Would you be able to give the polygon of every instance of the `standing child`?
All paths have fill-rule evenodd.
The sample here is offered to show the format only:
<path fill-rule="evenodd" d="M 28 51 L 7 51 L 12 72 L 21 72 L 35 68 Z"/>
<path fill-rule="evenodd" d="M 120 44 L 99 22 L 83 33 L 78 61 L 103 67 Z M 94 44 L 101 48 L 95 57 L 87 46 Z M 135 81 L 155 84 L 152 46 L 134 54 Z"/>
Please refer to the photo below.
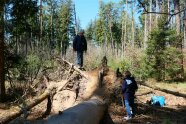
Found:
<path fill-rule="evenodd" d="M 122 84 L 122 92 L 124 97 L 124 101 L 127 114 L 127 116 L 123 118 L 126 120 L 129 120 L 133 118 L 131 117 L 134 117 L 136 113 L 137 108 L 134 102 L 134 97 L 135 93 L 138 88 L 137 84 L 134 78 L 132 76 L 131 78 L 131 73 L 129 71 L 125 71 L 124 76 L 125 76 Z M 132 111 L 130 110 L 132 107 Z"/>

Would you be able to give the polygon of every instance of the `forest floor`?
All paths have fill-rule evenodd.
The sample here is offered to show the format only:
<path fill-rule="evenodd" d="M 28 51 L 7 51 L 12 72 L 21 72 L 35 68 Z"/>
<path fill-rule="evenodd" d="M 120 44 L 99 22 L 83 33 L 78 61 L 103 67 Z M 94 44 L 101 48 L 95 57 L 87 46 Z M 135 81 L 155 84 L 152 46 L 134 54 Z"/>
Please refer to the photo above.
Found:
<path fill-rule="evenodd" d="M 158 124 L 185 124 L 186 122 L 186 115 L 185 117 L 186 109 L 186 98 L 177 96 L 173 95 L 175 94 L 170 94 L 162 92 L 157 90 L 153 90 L 150 88 L 141 85 L 140 84 L 139 89 L 136 95 L 137 110 L 137 114 L 133 119 L 129 121 L 126 121 L 122 118 L 127 115 L 126 114 L 124 107 L 122 107 L 121 98 L 118 97 L 118 101 L 112 102 L 112 103 L 109 107 L 107 118 L 110 118 L 110 121 L 105 123 L 112 124 Z M 150 100 L 152 95 L 163 96 L 165 97 L 165 104 L 167 104 L 163 107 L 153 106 L 145 102 L 148 100 Z M 182 93 L 186 93 L 186 92 L 182 92 Z"/>
<path fill-rule="evenodd" d="M 127 115 L 126 114 L 125 110 L 122 104 L 120 95 L 117 96 L 115 93 L 115 95 L 112 99 L 112 101 L 110 105 L 109 104 L 108 112 L 105 116 L 103 121 L 102 124 L 185 124 L 186 120 L 186 115 L 185 117 L 186 109 L 186 98 L 177 96 L 173 95 L 175 94 L 170 94 L 156 90 L 154 90 L 145 86 L 139 85 L 139 88 L 136 94 L 136 99 L 137 107 L 138 109 L 137 114 L 133 119 L 129 121 L 126 121 L 122 118 Z M 30 120 L 37 119 L 41 119 L 46 109 L 47 100 L 46 100 L 39 104 L 31 110 L 27 119 Z M 146 103 L 146 101 L 150 99 L 152 95 L 163 96 L 165 97 L 165 101 L 166 105 L 163 107 L 153 106 Z M 0 118 L 8 111 L 10 110 L 6 109 L 3 109 L 1 106 L 0 111 Z M 185 93 L 184 88 L 183 89 L 182 93 Z"/>
<path fill-rule="evenodd" d="M 108 111 L 105 115 L 104 119 L 103 120 L 100 124 L 185 124 L 186 122 L 186 115 L 185 117 L 186 109 L 186 97 L 182 96 L 182 97 L 176 94 L 172 93 L 168 93 L 153 89 L 143 85 L 138 84 L 139 88 L 136 94 L 136 98 L 135 101 L 137 104 L 137 114 L 133 119 L 129 121 L 126 121 L 122 118 L 127 115 L 126 114 L 125 109 L 122 104 L 122 99 L 120 93 L 120 88 L 118 84 L 114 84 L 116 89 L 115 89 L 113 95 L 112 93 L 110 103 L 108 107 Z M 186 83 L 174 83 L 176 82 L 168 83 L 155 83 L 152 81 L 147 81 L 150 86 L 154 87 L 158 87 L 172 91 L 184 94 L 186 94 Z M 46 110 L 47 102 L 47 100 L 45 100 L 39 104 L 31 109 L 29 112 L 29 116 L 26 118 L 29 120 L 42 119 L 47 118 L 43 116 Z M 149 101 L 153 95 L 160 96 L 164 96 L 166 105 L 163 107 L 153 106 L 148 104 L 147 101 Z M 69 92 L 67 92 L 67 90 L 71 92 L 72 97 L 76 97 L 74 93 L 68 89 L 63 91 L 63 95 L 59 94 L 59 98 L 63 96 L 64 98 L 59 101 L 54 99 L 53 103 L 56 104 L 56 102 L 60 104 L 61 107 L 65 106 L 65 104 L 69 105 L 69 101 L 72 101 L 70 99 L 65 102 L 64 102 L 67 97 L 69 96 Z M 11 109 L 15 107 L 10 103 L 6 103 L 4 104 L 0 104 L 0 120 L 8 114 Z M 80 79 L 75 76 L 73 81 L 77 83 L 78 81 L 81 85 L 82 82 L 86 83 L 86 81 L 82 79 Z M 52 109 L 50 115 L 51 115 L 58 110 L 61 110 L 65 108 L 57 108 L 55 111 L 55 107 L 52 107 Z M 61 77 L 61 79 L 65 79 L 67 78 Z M 55 77 L 53 75 L 49 77 Z M 58 75 L 54 75 L 57 77 L 59 77 Z M 32 98 L 30 98 L 30 101 L 32 101 Z M 66 74 L 69 75 L 69 73 Z M 84 90 L 86 89 L 81 89 Z"/>

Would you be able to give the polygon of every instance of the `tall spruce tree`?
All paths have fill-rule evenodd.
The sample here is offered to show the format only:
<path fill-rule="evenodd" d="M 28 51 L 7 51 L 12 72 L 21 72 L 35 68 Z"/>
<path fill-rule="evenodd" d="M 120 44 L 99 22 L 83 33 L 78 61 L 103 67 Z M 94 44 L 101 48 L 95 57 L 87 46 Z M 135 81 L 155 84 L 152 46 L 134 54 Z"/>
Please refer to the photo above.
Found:
<path fill-rule="evenodd" d="M 59 20 L 59 30 L 58 35 L 59 33 L 58 38 L 58 49 L 60 53 L 61 51 L 61 55 L 64 56 L 66 55 L 66 51 L 69 45 L 69 37 L 70 35 L 73 36 L 75 32 L 74 33 L 73 20 L 73 5 L 72 0 L 63 0 L 60 8 L 58 16 Z"/>
<path fill-rule="evenodd" d="M 166 21 L 167 17 L 168 16 L 163 16 L 165 17 L 161 17 L 158 24 L 158 27 L 154 29 L 151 33 L 150 38 L 148 41 L 148 45 L 146 50 L 147 58 L 146 65 L 147 69 L 149 72 L 149 76 L 155 77 L 155 79 L 159 81 L 167 79 L 174 79 L 179 78 L 175 76 L 179 73 L 180 67 L 179 65 L 178 65 L 180 57 L 182 57 L 182 55 L 180 51 L 175 47 L 176 40 L 177 38 L 175 30 L 173 30 L 167 27 L 164 22 Z"/>

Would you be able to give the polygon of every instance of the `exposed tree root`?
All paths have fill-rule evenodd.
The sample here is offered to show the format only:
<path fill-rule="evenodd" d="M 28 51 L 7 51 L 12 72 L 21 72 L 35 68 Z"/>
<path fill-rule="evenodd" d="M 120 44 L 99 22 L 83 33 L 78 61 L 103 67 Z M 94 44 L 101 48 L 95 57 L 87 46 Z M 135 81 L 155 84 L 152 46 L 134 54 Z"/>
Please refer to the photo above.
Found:
<path fill-rule="evenodd" d="M 49 83 L 47 83 L 47 94 L 45 91 L 45 97 L 41 98 L 37 100 L 37 104 L 50 96 L 50 94 L 53 90 L 54 95 L 53 99 L 48 99 L 49 102 L 47 106 L 47 110 L 45 114 L 45 116 L 49 114 L 51 110 L 51 102 L 53 108 L 56 103 L 60 97 L 61 102 L 58 103 L 61 108 L 62 105 L 62 107 L 66 109 L 66 110 L 60 108 L 56 110 L 56 115 L 51 116 L 51 117 L 46 120 L 34 121 L 26 121 L 29 123 L 54 123 L 55 120 L 57 124 L 62 122 L 61 121 L 65 122 L 63 121 L 69 122 L 68 124 L 72 123 L 72 118 L 76 120 L 78 122 L 75 124 L 88 124 L 86 123 L 94 124 L 98 124 L 103 116 L 107 107 L 107 104 L 109 100 L 109 95 L 112 91 L 113 90 L 108 90 L 114 82 L 116 77 L 113 71 L 111 74 L 105 63 L 101 66 L 94 70 L 88 72 L 82 71 L 76 67 L 71 63 L 65 60 L 59 60 L 58 58 L 58 62 L 62 65 L 65 64 L 62 69 L 58 69 L 63 71 L 66 74 L 65 81 L 61 81 L 57 82 L 53 81 L 49 81 Z M 20 112 L 15 116 L 9 117 L 12 118 L 12 119 L 16 117 L 21 115 L 22 111 L 20 109 Z M 70 101 L 71 102 L 71 106 L 65 107 L 65 104 L 61 104 L 61 103 L 65 103 L 65 100 L 69 106 Z M 27 110 L 31 109 L 32 107 L 36 105 L 36 104 L 30 103 L 31 105 Z M 66 116 L 70 114 L 70 118 Z M 92 118 L 92 116 L 96 116 L 96 118 Z M 66 67 L 67 65 L 69 69 L 64 68 Z M 59 72 L 60 76 L 63 73 Z M 71 108 L 68 108 L 72 106 L 75 106 Z M 83 123 L 83 118 L 85 119 Z M 90 117 L 85 117 L 85 116 L 89 116 Z M 66 91 L 66 96 L 65 94 Z M 9 120 L 8 118 L 7 121 Z M 73 123 L 74 124 L 74 120 Z"/>

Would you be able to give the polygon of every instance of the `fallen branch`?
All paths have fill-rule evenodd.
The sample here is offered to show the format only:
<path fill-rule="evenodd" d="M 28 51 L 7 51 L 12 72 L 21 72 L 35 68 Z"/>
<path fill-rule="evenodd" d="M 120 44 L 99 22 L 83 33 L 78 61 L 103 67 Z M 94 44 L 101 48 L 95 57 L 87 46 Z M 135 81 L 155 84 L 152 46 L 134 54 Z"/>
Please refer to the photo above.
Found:
<path fill-rule="evenodd" d="M 57 89 L 57 92 L 62 91 L 68 84 L 70 80 L 69 78 L 68 80 L 66 80 L 65 84 Z"/>
<path fill-rule="evenodd" d="M 144 93 L 138 94 L 135 95 L 137 96 L 141 96 L 150 94 L 155 93 L 153 91 L 149 91 Z"/>
<path fill-rule="evenodd" d="M 44 100 L 50 96 L 50 92 L 48 91 L 45 92 L 37 98 L 33 100 L 32 101 L 32 102 L 27 104 L 26 109 L 25 107 L 23 108 L 24 107 L 19 108 L 21 107 L 17 107 L 13 109 L 12 109 L 10 113 L 8 113 L 8 115 L 0 120 L 0 124 L 2 124 L 7 123 L 14 119 L 18 117 L 22 114 L 24 114 L 22 113 L 26 110 L 27 111 L 34 107 L 35 106 L 40 103 Z"/>
<path fill-rule="evenodd" d="M 71 66 L 68 72 L 66 79 L 67 81 L 69 79 L 71 71 L 72 71 L 74 65 L 71 65 Z"/>
<path fill-rule="evenodd" d="M 82 71 L 73 64 L 63 59 L 58 59 L 58 61 L 62 61 L 67 64 L 71 66 L 70 67 L 74 68 L 74 70 L 76 70 L 79 74 L 80 72 L 80 76 L 81 74 L 84 78 L 88 79 L 88 75 Z"/>
<path fill-rule="evenodd" d="M 70 108 L 63 111 L 58 114 L 54 115 L 50 117 L 46 120 L 34 121 L 25 121 L 29 123 L 34 123 L 34 124 L 38 122 L 38 124 L 44 123 L 51 124 L 59 123 L 70 124 L 99 124 L 101 119 L 103 118 L 105 111 L 107 108 L 107 103 L 110 101 L 107 99 L 111 98 L 105 94 L 108 92 L 106 87 L 105 87 L 106 89 L 104 89 L 105 83 L 103 84 L 104 81 L 108 81 L 108 79 L 110 83 L 114 83 L 115 79 L 115 77 L 109 76 L 112 74 L 107 75 L 109 77 L 105 78 L 104 77 L 106 76 L 108 70 L 105 69 L 103 69 L 107 67 L 102 67 L 98 69 L 94 70 L 90 73 L 91 72 L 86 73 L 77 68 L 72 64 L 65 60 L 62 60 L 62 62 L 60 58 L 60 63 L 63 63 L 61 62 L 71 65 L 71 70 L 73 66 L 73 68 L 89 81 L 89 85 L 86 85 L 90 88 L 85 87 L 87 92 L 88 90 L 89 92 L 88 96 L 86 91 L 85 94 L 86 92 L 86 95 L 83 100 L 88 99 L 90 100 L 85 101 L 81 101 L 81 103 L 75 106 Z M 71 78 L 65 81 L 67 82 L 63 82 L 63 86 L 59 87 L 59 88 L 54 86 L 56 85 L 53 83 L 49 83 L 51 84 L 51 88 L 49 87 L 46 88 L 48 89 L 52 89 L 47 92 L 51 92 L 51 90 L 55 88 L 57 89 L 57 92 L 63 89 L 67 85 Z M 46 95 L 45 99 L 48 98 Z M 88 98 L 92 97 L 91 98 L 91 99 Z"/>

